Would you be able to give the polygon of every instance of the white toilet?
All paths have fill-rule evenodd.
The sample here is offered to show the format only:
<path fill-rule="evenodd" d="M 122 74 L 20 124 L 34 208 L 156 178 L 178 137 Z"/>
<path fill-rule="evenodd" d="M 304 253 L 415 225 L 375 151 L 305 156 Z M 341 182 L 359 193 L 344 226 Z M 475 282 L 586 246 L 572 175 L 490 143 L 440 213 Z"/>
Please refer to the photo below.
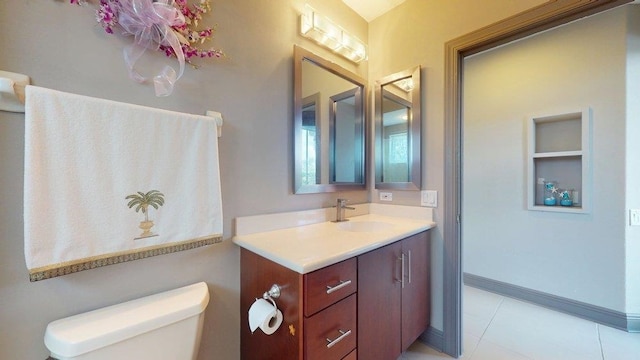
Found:
<path fill-rule="evenodd" d="M 47 327 L 44 340 L 52 358 L 62 360 L 104 360 L 125 359 L 148 360 L 183 360 L 196 359 L 200 341 L 205 309 L 209 301 L 208 286 L 204 283 L 199 283 L 77 315 L 51 322 Z"/>

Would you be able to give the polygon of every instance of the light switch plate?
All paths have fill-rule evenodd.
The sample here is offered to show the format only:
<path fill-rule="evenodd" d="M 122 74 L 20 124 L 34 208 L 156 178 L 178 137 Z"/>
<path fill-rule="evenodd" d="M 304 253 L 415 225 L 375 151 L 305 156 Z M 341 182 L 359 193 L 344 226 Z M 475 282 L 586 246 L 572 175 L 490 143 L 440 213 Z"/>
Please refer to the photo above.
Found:
<path fill-rule="evenodd" d="M 429 207 L 433 207 L 433 208 L 437 207 L 437 191 L 433 190 L 422 190 L 421 193 L 421 206 Z"/>
<path fill-rule="evenodd" d="M 392 193 L 388 192 L 380 192 L 379 195 L 379 199 L 382 201 L 392 201 Z"/>
<path fill-rule="evenodd" d="M 639 226 L 640 224 L 640 209 L 630 209 L 629 212 L 629 218 L 630 226 Z"/>

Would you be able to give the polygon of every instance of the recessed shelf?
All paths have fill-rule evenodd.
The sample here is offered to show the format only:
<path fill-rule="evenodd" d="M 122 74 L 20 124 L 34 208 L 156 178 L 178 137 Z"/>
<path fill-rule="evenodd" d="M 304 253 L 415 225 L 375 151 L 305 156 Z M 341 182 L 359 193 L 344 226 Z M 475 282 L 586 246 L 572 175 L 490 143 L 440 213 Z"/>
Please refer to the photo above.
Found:
<path fill-rule="evenodd" d="M 543 116 L 536 116 L 528 118 L 527 190 L 527 206 L 528 210 L 571 213 L 587 213 L 590 197 L 590 180 L 589 163 L 590 153 L 591 109 L 560 114 Z M 560 206 L 562 199 L 570 199 L 571 206 Z M 548 186 L 548 192 L 544 191 Z"/>
<path fill-rule="evenodd" d="M 576 112 L 556 116 L 536 117 L 534 121 L 535 139 L 535 152 L 538 153 L 567 151 L 579 151 L 582 149 L 581 134 L 582 123 L 581 118 L 581 112 Z"/>
<path fill-rule="evenodd" d="M 534 205 L 533 207 L 528 210 L 541 211 L 551 212 L 574 213 L 585 213 L 585 210 L 581 207 L 573 206 L 569 207 L 559 206 L 550 206 L 538 205 Z"/>
<path fill-rule="evenodd" d="M 576 156 L 582 156 L 584 152 L 580 151 L 561 151 L 557 152 L 552 152 L 536 153 L 532 154 L 533 158 L 558 158 Z"/>

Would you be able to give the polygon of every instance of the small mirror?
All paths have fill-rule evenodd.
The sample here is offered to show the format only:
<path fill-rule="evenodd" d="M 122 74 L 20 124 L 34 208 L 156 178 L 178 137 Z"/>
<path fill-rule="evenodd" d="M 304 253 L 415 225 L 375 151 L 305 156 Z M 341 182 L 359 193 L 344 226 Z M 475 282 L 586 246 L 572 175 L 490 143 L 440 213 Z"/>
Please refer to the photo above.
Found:
<path fill-rule="evenodd" d="M 294 50 L 294 176 L 294 192 L 298 194 L 366 189 L 365 164 L 365 115 L 364 105 L 365 83 L 362 78 L 308 51 L 296 46 Z"/>
<path fill-rule="evenodd" d="M 376 116 L 375 129 L 376 139 L 375 148 L 376 170 L 376 189 L 421 190 L 421 151 L 420 66 L 415 68 L 387 76 L 376 83 Z"/>

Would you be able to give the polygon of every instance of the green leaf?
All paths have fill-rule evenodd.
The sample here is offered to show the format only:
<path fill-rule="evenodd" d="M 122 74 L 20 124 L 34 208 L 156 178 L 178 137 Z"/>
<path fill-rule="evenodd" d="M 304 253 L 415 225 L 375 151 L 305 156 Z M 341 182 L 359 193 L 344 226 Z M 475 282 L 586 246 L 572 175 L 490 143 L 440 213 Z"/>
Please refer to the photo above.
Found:
<path fill-rule="evenodd" d="M 133 207 L 133 206 L 141 203 L 141 199 L 137 198 L 136 198 L 132 200 L 127 204 L 129 208 Z"/>

